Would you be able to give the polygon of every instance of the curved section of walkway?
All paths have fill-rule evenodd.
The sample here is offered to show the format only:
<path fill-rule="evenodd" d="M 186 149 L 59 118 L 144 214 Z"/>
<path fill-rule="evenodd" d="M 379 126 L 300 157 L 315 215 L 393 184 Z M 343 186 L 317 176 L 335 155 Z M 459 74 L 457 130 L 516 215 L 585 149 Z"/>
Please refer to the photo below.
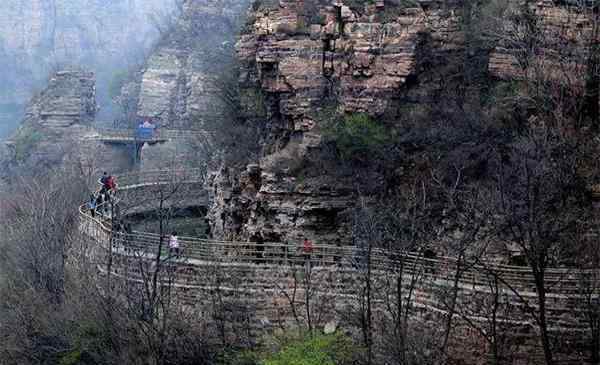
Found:
<path fill-rule="evenodd" d="M 398 253 L 375 248 L 367 261 L 367 253 L 353 246 L 315 245 L 310 258 L 304 256 L 301 245 L 272 242 L 264 243 L 209 240 L 192 237 L 178 237 L 183 251 L 179 257 L 170 256 L 166 249 L 167 237 L 145 232 L 126 233 L 113 230 L 110 217 L 100 215 L 92 216 L 85 206 L 80 206 L 80 231 L 94 240 L 94 247 L 91 253 L 101 264 L 108 254 L 113 256 L 111 274 L 134 281 L 143 279 L 136 268 L 140 262 L 152 262 L 160 251 L 167 265 L 175 275 L 174 284 L 186 292 L 213 290 L 216 284 L 223 289 L 263 293 L 264 311 L 272 310 L 264 316 L 274 316 L 277 310 L 272 308 L 273 303 L 280 303 L 295 287 L 296 272 L 310 267 L 315 279 L 313 290 L 332 297 L 337 308 L 361 297 L 366 274 L 370 271 L 374 289 L 374 301 L 381 311 L 385 310 L 386 298 L 398 294 L 398 287 L 395 283 L 400 280 L 404 298 L 410 290 L 410 301 L 413 308 L 448 315 L 449 293 L 458 290 L 457 305 L 462 317 L 474 321 L 485 322 L 490 320 L 489 301 L 495 297 L 501 303 L 495 316 L 499 322 L 534 328 L 535 319 L 530 314 L 538 309 L 535 281 L 531 271 L 527 267 L 500 265 L 484 262 L 461 264 L 453 257 L 424 258 L 418 253 Z M 587 331 L 585 299 L 598 298 L 598 293 L 586 291 L 587 284 L 599 277 L 598 271 L 586 271 L 561 268 L 552 268 L 547 271 L 546 278 L 548 316 L 551 330 L 560 331 Z M 201 182 L 201 171 L 159 171 L 142 174 L 130 174 L 117 177 L 120 191 L 133 191 L 151 186 L 181 182 Z M 231 271 L 221 282 L 213 283 L 208 273 L 211 269 L 222 272 Z M 202 295 L 191 296 L 190 301 L 202 300 Z"/>

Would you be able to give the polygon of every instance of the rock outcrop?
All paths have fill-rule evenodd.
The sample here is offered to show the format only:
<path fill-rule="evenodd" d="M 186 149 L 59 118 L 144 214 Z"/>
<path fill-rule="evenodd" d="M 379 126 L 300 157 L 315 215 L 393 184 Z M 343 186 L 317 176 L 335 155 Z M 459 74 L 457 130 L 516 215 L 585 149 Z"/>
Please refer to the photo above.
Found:
<path fill-rule="evenodd" d="M 534 24 L 539 36 L 531 35 L 532 51 L 536 52 L 536 61 L 543 67 L 553 69 L 549 74 L 553 78 L 562 82 L 567 78 L 565 73 L 572 73 L 576 74 L 584 69 L 587 55 L 586 49 L 593 38 L 592 32 L 593 22 L 588 13 L 577 6 L 560 6 L 548 1 L 541 1 L 531 5 L 531 12 L 539 17 L 540 21 Z M 524 78 L 523 65 L 520 65 L 519 59 L 527 55 L 528 50 L 517 46 L 521 40 L 526 40 L 527 33 L 519 34 L 507 20 L 505 32 L 506 37 L 500 40 L 490 54 L 488 67 L 491 75 L 502 80 L 512 80 Z M 564 61 L 576 55 L 582 60 L 580 65 L 565 64 Z M 520 10 L 513 3 L 515 13 Z"/>
<path fill-rule="evenodd" d="M 172 32 L 163 39 L 147 61 L 142 73 L 138 102 L 137 115 L 145 117 L 151 117 L 159 122 L 162 126 L 172 128 L 188 128 L 201 125 L 202 119 L 215 114 L 219 109 L 214 74 L 218 67 L 218 63 L 222 61 L 221 54 L 231 47 L 236 33 L 236 19 L 245 9 L 247 2 L 243 0 L 188 0 L 183 3 L 183 14 L 174 27 Z"/>
<path fill-rule="evenodd" d="M 129 152 L 114 146 L 109 146 L 97 141 L 85 139 L 92 132 L 91 128 L 97 112 L 95 77 L 94 73 L 83 71 L 59 71 L 51 77 L 47 87 L 29 102 L 25 116 L 19 128 L 8 140 L 1 156 L 2 172 L 9 175 L 12 169 L 21 167 L 33 171 L 40 171 L 44 168 L 68 167 L 93 172 L 101 168 L 109 168 L 113 171 L 125 170 L 129 165 Z"/>
<path fill-rule="evenodd" d="M 522 76 L 515 55 L 520 51 L 502 37 L 491 50 L 482 45 L 475 55 L 469 40 L 477 37 L 463 18 L 464 4 L 458 3 L 374 1 L 264 0 L 255 2 L 245 28 L 236 46 L 240 67 L 241 98 L 246 118 L 262 130 L 261 155 L 249 167 L 239 169 L 223 168 L 214 180 L 213 230 L 215 234 L 230 237 L 298 242 L 307 237 L 323 243 L 349 242 L 350 212 L 358 200 L 353 176 L 340 176 L 338 168 L 327 165 L 332 158 L 325 153 L 324 142 L 330 107 L 345 115 L 364 113 L 378 120 L 394 123 L 402 118 L 406 106 L 431 103 L 432 96 L 447 81 L 449 67 L 471 63 L 478 69 L 464 70 L 466 74 L 512 81 Z M 533 5 L 534 13 L 542 15 L 539 24 L 549 56 L 555 54 L 561 44 L 575 44 L 585 38 L 581 33 L 591 26 L 589 20 L 571 9 L 546 2 Z M 372 176 L 372 184 L 377 191 L 379 176 Z M 555 63 L 548 55 L 542 62 Z M 472 27 L 483 27 L 486 23 L 478 23 Z M 572 50 L 581 52 L 581 47 Z"/>
<path fill-rule="evenodd" d="M 93 73 L 81 71 L 62 71 L 56 73 L 49 81 L 47 88 L 31 101 L 27 108 L 25 117 L 19 129 L 9 140 L 9 146 L 12 150 L 12 156 L 8 156 L 7 160 L 15 164 L 34 166 L 44 165 L 49 166 L 57 164 L 76 147 L 81 137 L 88 131 L 97 111 L 95 96 L 95 77 Z"/>
<path fill-rule="evenodd" d="M 406 7 L 389 2 L 379 2 L 357 6 L 350 2 L 319 2 L 281 0 L 273 3 L 257 2 L 237 46 L 241 69 L 242 98 L 248 118 L 263 126 L 262 154 L 258 161 L 240 173 L 224 169 L 214 181 L 215 200 L 212 213 L 213 233 L 228 237 L 241 237 L 298 243 L 306 237 L 321 243 L 341 244 L 349 242 L 351 211 L 357 201 L 353 175 L 341 176 L 332 169 L 322 168 L 327 164 L 322 141 L 327 106 L 333 105 L 342 114 L 365 113 L 375 117 L 384 115 L 397 105 L 397 101 L 419 71 L 423 42 L 439 55 L 463 49 L 464 38 L 459 27 L 459 18 L 447 9 L 426 6 Z"/>
<path fill-rule="evenodd" d="M 137 89 L 137 103 L 136 114 L 140 117 L 150 117 L 162 128 L 186 130 L 203 130 L 206 119 L 214 120 L 224 107 L 221 101 L 215 80 L 215 74 L 222 71 L 221 64 L 233 47 L 237 26 L 237 19 L 247 6 L 247 0 L 189 0 L 183 2 L 182 15 L 174 25 L 172 32 L 164 37 L 147 60 L 144 68 L 140 71 L 139 84 L 129 89 Z M 206 149 L 198 145 L 205 142 L 196 136 L 182 134 L 179 138 L 160 144 L 144 147 L 141 152 L 141 168 L 146 170 L 201 165 L 207 157 L 202 152 Z"/>

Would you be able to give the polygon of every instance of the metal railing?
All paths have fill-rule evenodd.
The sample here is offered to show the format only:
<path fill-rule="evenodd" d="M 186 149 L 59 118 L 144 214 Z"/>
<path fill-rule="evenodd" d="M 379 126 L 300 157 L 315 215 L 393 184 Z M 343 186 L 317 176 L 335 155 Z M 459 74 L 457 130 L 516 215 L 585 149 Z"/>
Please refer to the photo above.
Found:
<path fill-rule="evenodd" d="M 159 128 L 150 133 L 139 134 L 137 129 L 100 128 L 95 128 L 94 130 L 98 135 L 97 139 L 104 140 L 122 140 L 126 141 L 130 140 L 147 141 L 172 140 L 174 139 L 197 138 L 205 138 L 209 135 L 206 131 L 196 130 L 167 129 Z"/>
<path fill-rule="evenodd" d="M 250 264 L 293 265 L 310 261 L 313 266 L 335 265 L 359 270 L 366 268 L 367 251 L 353 246 L 315 245 L 310 253 L 305 253 L 301 243 L 263 242 L 223 241 L 180 236 L 178 240 L 180 245 L 179 258 L 191 263 L 213 261 L 227 261 Z M 392 273 L 400 268 L 406 273 L 413 273 L 417 270 L 441 279 L 452 278 L 459 269 L 461 283 L 473 286 L 487 286 L 495 275 L 503 286 L 510 286 L 516 290 L 535 292 L 535 280 L 530 269 L 526 267 L 483 263 L 461 262 L 452 257 L 425 258 L 420 253 L 400 253 L 377 248 L 371 251 L 369 264 L 372 269 Z M 100 214 L 95 218 L 82 206 L 80 210 L 82 221 L 86 222 L 89 235 L 97 238 L 102 237 L 101 245 L 107 248 L 111 237 L 113 244 L 136 253 L 145 252 L 155 255 L 161 246 L 167 257 L 168 237 L 152 233 L 135 231 L 130 233 L 111 231 L 110 217 Z M 553 268 L 546 271 L 545 279 L 549 295 L 571 294 L 579 292 L 582 284 L 600 278 L 600 272 L 596 270 L 579 270 L 563 268 Z"/>
<path fill-rule="evenodd" d="M 147 171 L 136 173 L 124 174 L 116 177 L 116 182 L 119 190 L 135 189 L 144 186 L 168 184 L 203 182 L 205 178 L 206 170 L 202 168 L 190 168 L 188 169 L 160 170 Z"/>
<path fill-rule="evenodd" d="M 263 265 L 269 267 L 308 265 L 315 268 L 333 268 L 339 272 L 365 273 L 368 265 L 374 276 L 396 276 L 400 274 L 420 278 L 438 287 L 448 287 L 452 285 L 456 273 L 460 271 L 459 286 L 474 293 L 487 293 L 491 283 L 497 282 L 503 293 L 521 297 L 517 301 L 523 306 L 523 299 L 535 298 L 536 282 L 532 272 L 528 267 L 496 264 L 491 262 L 460 260 L 454 257 L 440 256 L 428 259 L 418 252 L 398 252 L 375 247 L 368 252 L 363 248 L 346 245 L 332 245 L 314 244 L 310 252 L 305 252 L 302 243 L 224 241 L 185 236 L 178 237 L 179 249 L 175 254 L 168 249 L 169 236 L 139 231 L 127 232 L 113 230 L 110 214 L 96 214 L 95 218 L 83 204 L 80 208 L 80 230 L 95 240 L 100 249 L 125 257 L 152 261 L 158 256 L 175 264 L 200 267 L 212 264 L 241 265 Z M 554 300 L 562 306 L 567 300 L 571 304 L 590 294 L 584 289 L 600 279 L 600 271 L 563 268 L 549 268 L 544 276 L 548 300 Z M 143 185 L 159 184 L 174 181 L 200 181 L 201 169 L 187 170 L 153 171 L 116 177 L 122 190 L 133 189 Z M 434 306 L 431 292 L 422 299 L 424 305 Z M 598 293 L 594 292 L 591 296 L 598 298 Z"/>

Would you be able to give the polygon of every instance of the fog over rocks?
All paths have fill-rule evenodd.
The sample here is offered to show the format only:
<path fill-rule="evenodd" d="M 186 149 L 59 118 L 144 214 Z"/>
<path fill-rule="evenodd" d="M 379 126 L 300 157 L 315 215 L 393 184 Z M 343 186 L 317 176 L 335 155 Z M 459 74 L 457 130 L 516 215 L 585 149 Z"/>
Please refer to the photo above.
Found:
<path fill-rule="evenodd" d="M 109 89 L 112 83 L 128 70 L 143 62 L 148 51 L 159 37 L 159 28 L 165 28 L 170 14 L 175 11 L 174 0 L 3 0 L 0 15 L 0 63 L 3 69 L 0 77 L 0 119 L 0 138 L 5 137 L 14 130 L 21 119 L 25 104 L 33 95 L 44 87 L 50 74 L 54 71 L 71 67 L 82 68 L 95 72 L 98 80 L 98 102 L 101 109 L 99 118 L 110 120 L 112 116 Z"/>

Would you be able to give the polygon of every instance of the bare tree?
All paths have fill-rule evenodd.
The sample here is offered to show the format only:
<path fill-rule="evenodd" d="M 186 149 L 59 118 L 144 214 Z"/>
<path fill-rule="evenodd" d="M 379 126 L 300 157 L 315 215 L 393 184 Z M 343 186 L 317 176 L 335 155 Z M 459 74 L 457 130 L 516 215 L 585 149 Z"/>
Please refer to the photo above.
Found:
<path fill-rule="evenodd" d="M 85 195 L 85 183 L 66 170 L 60 174 L 44 175 L 33 177 L 13 177 L 11 186 L 7 187 L 0 198 L 0 213 L 2 220 L 0 247 L 0 336 L 0 357 L 10 363 L 37 363 L 42 359 L 56 359 L 72 349 L 74 339 L 69 333 L 69 323 L 77 318 L 78 303 L 72 300 L 75 295 L 69 290 L 78 285 L 73 275 L 78 276 L 68 265 L 69 256 L 73 254 L 73 247 L 78 245 L 78 234 L 71 230 L 77 219 L 75 207 Z M 54 184 L 47 184 L 51 176 Z"/>
<path fill-rule="evenodd" d="M 409 355 L 417 350 L 411 342 L 409 330 L 409 325 L 412 315 L 415 290 L 422 282 L 426 263 L 420 259 L 425 251 L 426 229 L 429 216 L 429 206 L 426 185 L 422 182 L 413 185 L 405 190 L 403 189 L 396 193 L 393 199 L 387 199 L 376 206 L 383 225 L 385 245 L 383 247 L 389 254 L 390 271 L 387 270 L 384 299 L 387 312 L 393 321 L 393 352 L 394 360 L 400 363 L 408 363 Z"/>
<path fill-rule="evenodd" d="M 501 236 L 510 242 L 514 242 L 520 249 L 532 271 L 537 297 L 537 307 L 532 315 L 539 329 L 546 363 L 554 364 L 552 343 L 548 329 L 546 300 L 547 288 L 545 280 L 547 269 L 561 262 L 561 258 L 570 256 L 570 250 L 577 248 L 582 234 L 581 223 L 586 218 L 588 202 L 585 193 L 585 184 L 578 175 L 576 159 L 578 155 L 576 146 L 555 130 L 542 122 L 533 122 L 527 133 L 511 146 L 508 156 L 504 157 L 507 163 L 498 164 L 499 171 L 496 183 L 496 206 L 499 214 L 503 217 Z"/>
<path fill-rule="evenodd" d="M 177 279 L 178 265 L 185 263 L 186 257 L 178 252 L 173 252 L 168 246 L 168 237 L 171 231 L 172 220 L 182 203 L 188 199 L 191 194 L 185 181 L 181 180 L 176 171 L 170 171 L 165 175 L 156 176 L 157 181 L 153 181 L 145 188 L 122 191 L 118 193 L 120 210 L 124 214 L 130 214 L 134 212 L 149 214 L 148 218 L 155 222 L 156 233 L 146 237 L 144 233 L 124 232 L 114 206 L 112 210 L 113 233 L 115 237 L 109 251 L 108 266 L 112 265 L 113 257 L 118 260 L 118 264 L 126 266 L 123 289 L 125 292 L 121 293 L 117 290 L 113 295 L 126 297 L 128 316 L 136 326 L 151 355 L 152 364 L 168 364 L 168 354 L 181 324 L 180 319 L 186 316 L 186 311 L 178 297 L 174 286 Z M 112 271 L 108 270 L 108 277 L 112 276 Z"/>
<path fill-rule="evenodd" d="M 596 232 L 586 237 L 582 253 L 577 259 L 577 264 L 576 285 L 578 297 L 575 304 L 584 315 L 584 320 L 588 327 L 587 342 L 589 343 L 590 355 L 590 363 L 595 364 L 600 364 L 600 298 L 598 297 L 599 285 L 600 252 L 597 239 Z"/>

